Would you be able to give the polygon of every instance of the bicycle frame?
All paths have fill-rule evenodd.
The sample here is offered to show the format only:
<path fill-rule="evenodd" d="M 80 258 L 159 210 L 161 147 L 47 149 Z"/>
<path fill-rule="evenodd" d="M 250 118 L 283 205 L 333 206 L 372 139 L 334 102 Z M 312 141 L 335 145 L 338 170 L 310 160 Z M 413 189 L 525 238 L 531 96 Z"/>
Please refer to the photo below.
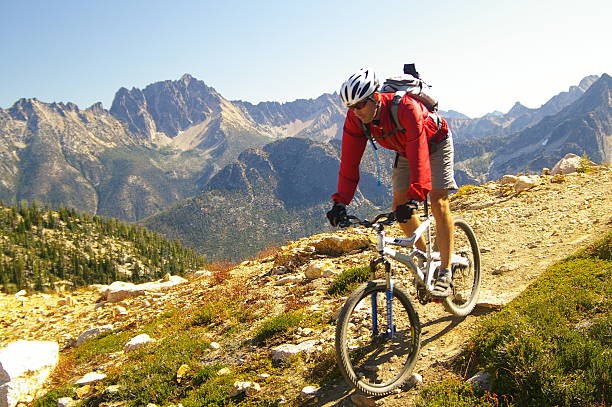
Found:
<path fill-rule="evenodd" d="M 386 237 L 384 230 L 379 231 L 377 249 L 382 256 L 388 256 L 409 267 L 414 276 L 420 284 L 426 287 L 429 292 L 433 287 L 433 275 L 436 268 L 440 265 L 440 261 L 432 256 L 431 240 L 430 231 L 431 218 L 427 217 L 409 238 Z M 424 233 L 428 233 L 427 245 L 426 252 L 423 252 L 414 246 Z M 422 256 L 427 259 L 427 266 L 424 271 L 412 260 L 416 256 Z M 408 253 L 402 253 L 388 246 L 393 245 L 404 247 L 412 247 L 412 251 Z"/>
<path fill-rule="evenodd" d="M 387 237 L 383 227 L 379 225 L 374 227 L 377 232 L 377 251 L 381 256 L 379 262 L 383 262 L 384 257 L 388 256 L 407 266 L 410 270 L 419 284 L 426 288 L 429 293 L 433 288 L 434 272 L 441 263 L 439 258 L 434 258 L 432 249 L 431 227 L 432 218 L 426 201 L 424 204 L 424 219 L 410 237 Z M 426 244 L 426 252 L 421 251 L 416 246 L 416 242 L 425 234 L 427 235 Z M 423 271 L 414 261 L 415 256 L 421 257 L 427 260 L 425 269 Z M 404 253 L 389 247 L 390 245 L 411 248 L 413 249 L 408 253 Z M 389 286 L 392 281 L 390 278 L 390 266 L 386 273 Z M 373 273 L 376 269 L 371 267 Z"/>

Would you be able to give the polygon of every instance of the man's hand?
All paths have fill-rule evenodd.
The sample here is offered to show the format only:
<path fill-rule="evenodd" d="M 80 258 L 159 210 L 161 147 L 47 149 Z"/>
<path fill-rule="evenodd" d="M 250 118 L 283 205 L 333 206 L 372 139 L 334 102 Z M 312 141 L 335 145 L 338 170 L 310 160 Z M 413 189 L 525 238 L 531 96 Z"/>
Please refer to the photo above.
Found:
<path fill-rule="evenodd" d="M 414 200 L 409 200 L 409 201 L 396 207 L 395 214 L 396 220 L 401 223 L 406 223 L 412 216 L 415 211 L 418 210 L 418 201 Z"/>
<path fill-rule="evenodd" d="M 331 210 L 327 212 L 327 217 L 331 225 L 335 227 L 339 225 L 341 221 L 345 221 L 348 219 L 345 205 L 339 202 L 335 202 Z"/>

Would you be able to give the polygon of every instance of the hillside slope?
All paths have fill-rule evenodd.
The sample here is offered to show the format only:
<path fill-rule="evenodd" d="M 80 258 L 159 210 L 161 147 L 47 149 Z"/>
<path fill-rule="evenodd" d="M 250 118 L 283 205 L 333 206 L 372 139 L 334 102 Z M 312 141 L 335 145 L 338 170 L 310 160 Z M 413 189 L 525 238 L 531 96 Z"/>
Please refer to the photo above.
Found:
<path fill-rule="evenodd" d="M 226 274 L 219 272 L 195 274 L 187 284 L 173 288 L 162 295 L 147 295 L 123 301 L 121 305 L 128 312 L 118 312 L 116 304 L 105 303 L 101 306 L 93 303 L 99 296 L 95 291 L 85 290 L 69 294 L 71 305 L 59 305 L 57 296 L 31 295 L 22 305 L 12 296 L 0 296 L 0 346 L 17 339 L 49 339 L 67 345 L 87 327 L 112 324 L 116 334 L 128 338 L 146 331 L 157 339 L 156 349 L 175 343 L 192 327 L 184 321 L 192 321 L 212 304 L 241 304 L 229 310 L 249 310 L 247 322 L 242 324 L 219 309 L 214 320 L 196 333 L 204 339 L 219 343 L 220 349 L 201 349 L 184 357 L 195 357 L 200 363 L 227 366 L 237 379 L 260 382 L 262 390 L 256 399 L 284 400 L 291 405 L 297 404 L 302 387 L 313 384 L 320 387 L 318 405 L 352 405 L 341 400 L 350 396 L 350 390 L 337 376 L 331 375 L 334 331 L 333 318 L 346 297 L 326 294 L 334 278 L 324 277 L 311 281 L 298 279 L 283 285 L 279 281 L 288 276 L 300 277 L 311 264 L 324 261 L 336 272 L 367 263 L 373 252 L 362 248 L 369 234 L 359 230 L 342 230 L 302 239 L 265 258 L 246 261 Z M 416 305 L 423 325 L 421 355 L 415 370 L 427 384 L 454 374 L 444 367 L 459 351 L 483 315 L 512 300 L 550 265 L 612 229 L 612 171 L 605 166 L 591 172 L 555 177 L 541 176 L 537 186 L 519 194 L 501 183 L 492 182 L 453 197 L 454 215 L 464 217 L 474 228 L 483 253 L 483 283 L 480 304 L 473 315 L 460 319 L 446 314 L 439 304 Z M 65 387 L 84 374 L 95 369 L 109 374 L 107 381 L 92 386 L 82 398 L 95 401 L 123 373 L 139 367 L 143 362 L 117 352 L 92 358 L 76 359 L 77 349 L 66 347 L 62 352 L 64 371 L 56 370 L 51 387 Z M 290 313 L 298 308 L 310 317 L 319 316 L 319 324 L 306 317 L 299 329 L 271 342 L 258 343 L 252 340 L 264 322 L 272 316 Z M 271 348 L 282 343 L 296 343 L 311 339 L 319 345 L 313 356 L 304 358 L 298 363 L 276 366 L 269 362 Z M 376 406 L 407 406 L 414 395 L 414 390 L 376 400 Z M 349 246 L 330 256 L 334 235 Z M 399 281 L 408 287 L 411 279 L 400 273 Z M 178 313 L 180 320 L 168 319 Z"/>

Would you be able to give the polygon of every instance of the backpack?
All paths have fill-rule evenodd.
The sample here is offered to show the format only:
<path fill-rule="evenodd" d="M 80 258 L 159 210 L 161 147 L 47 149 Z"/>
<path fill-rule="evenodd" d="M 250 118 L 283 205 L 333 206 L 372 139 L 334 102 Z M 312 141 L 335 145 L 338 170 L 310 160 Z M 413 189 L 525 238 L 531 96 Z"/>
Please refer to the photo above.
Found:
<path fill-rule="evenodd" d="M 415 64 L 404 64 L 404 74 L 386 79 L 380 88 L 380 92 L 385 93 L 394 93 L 390 110 L 392 120 L 395 126 L 394 130 L 382 137 L 388 137 L 398 131 L 403 132 L 406 130 L 400 125 L 398 114 L 399 105 L 404 95 L 408 94 L 411 97 L 420 102 L 428 109 L 430 117 L 434 119 L 437 124 L 439 130 L 442 125 L 442 121 L 440 117 L 437 113 L 438 107 L 438 101 L 433 97 L 429 93 L 430 86 L 421 79 L 419 73 L 416 71 Z M 362 127 L 366 136 L 370 141 L 375 149 L 374 139 L 369 131 L 369 127 L 362 123 Z"/>

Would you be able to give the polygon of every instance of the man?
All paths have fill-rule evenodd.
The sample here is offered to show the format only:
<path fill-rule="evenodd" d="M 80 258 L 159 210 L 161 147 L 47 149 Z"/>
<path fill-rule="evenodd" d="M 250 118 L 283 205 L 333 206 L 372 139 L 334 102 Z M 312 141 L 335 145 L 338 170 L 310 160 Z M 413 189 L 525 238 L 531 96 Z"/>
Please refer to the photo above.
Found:
<path fill-rule="evenodd" d="M 366 131 L 383 147 L 397 152 L 392 174 L 393 196 L 392 208 L 405 235 L 410 236 L 419 224 L 418 216 L 413 216 L 420 202 L 424 201 L 429 193 L 432 213 L 436 221 L 437 242 L 440 252 L 441 264 L 432 295 L 441 299 L 449 295 L 451 279 L 450 259 L 453 246 L 453 222 L 449 203 L 448 190 L 458 188 L 454 179 L 452 138 L 445 120 L 436 121 L 424 105 L 407 94 L 403 96 L 398 107 L 398 119 L 404 131 L 399 130 L 394 123 L 390 110 L 394 93 L 379 93 L 379 82 L 372 69 L 362 69 L 349 77 L 340 90 L 341 99 L 348 109 L 343 130 L 341 157 L 337 192 L 332 195 L 334 205 L 327 215 L 332 226 L 336 226 L 347 217 L 346 208 L 353 198 L 359 181 L 359 167 L 367 142 Z"/>

